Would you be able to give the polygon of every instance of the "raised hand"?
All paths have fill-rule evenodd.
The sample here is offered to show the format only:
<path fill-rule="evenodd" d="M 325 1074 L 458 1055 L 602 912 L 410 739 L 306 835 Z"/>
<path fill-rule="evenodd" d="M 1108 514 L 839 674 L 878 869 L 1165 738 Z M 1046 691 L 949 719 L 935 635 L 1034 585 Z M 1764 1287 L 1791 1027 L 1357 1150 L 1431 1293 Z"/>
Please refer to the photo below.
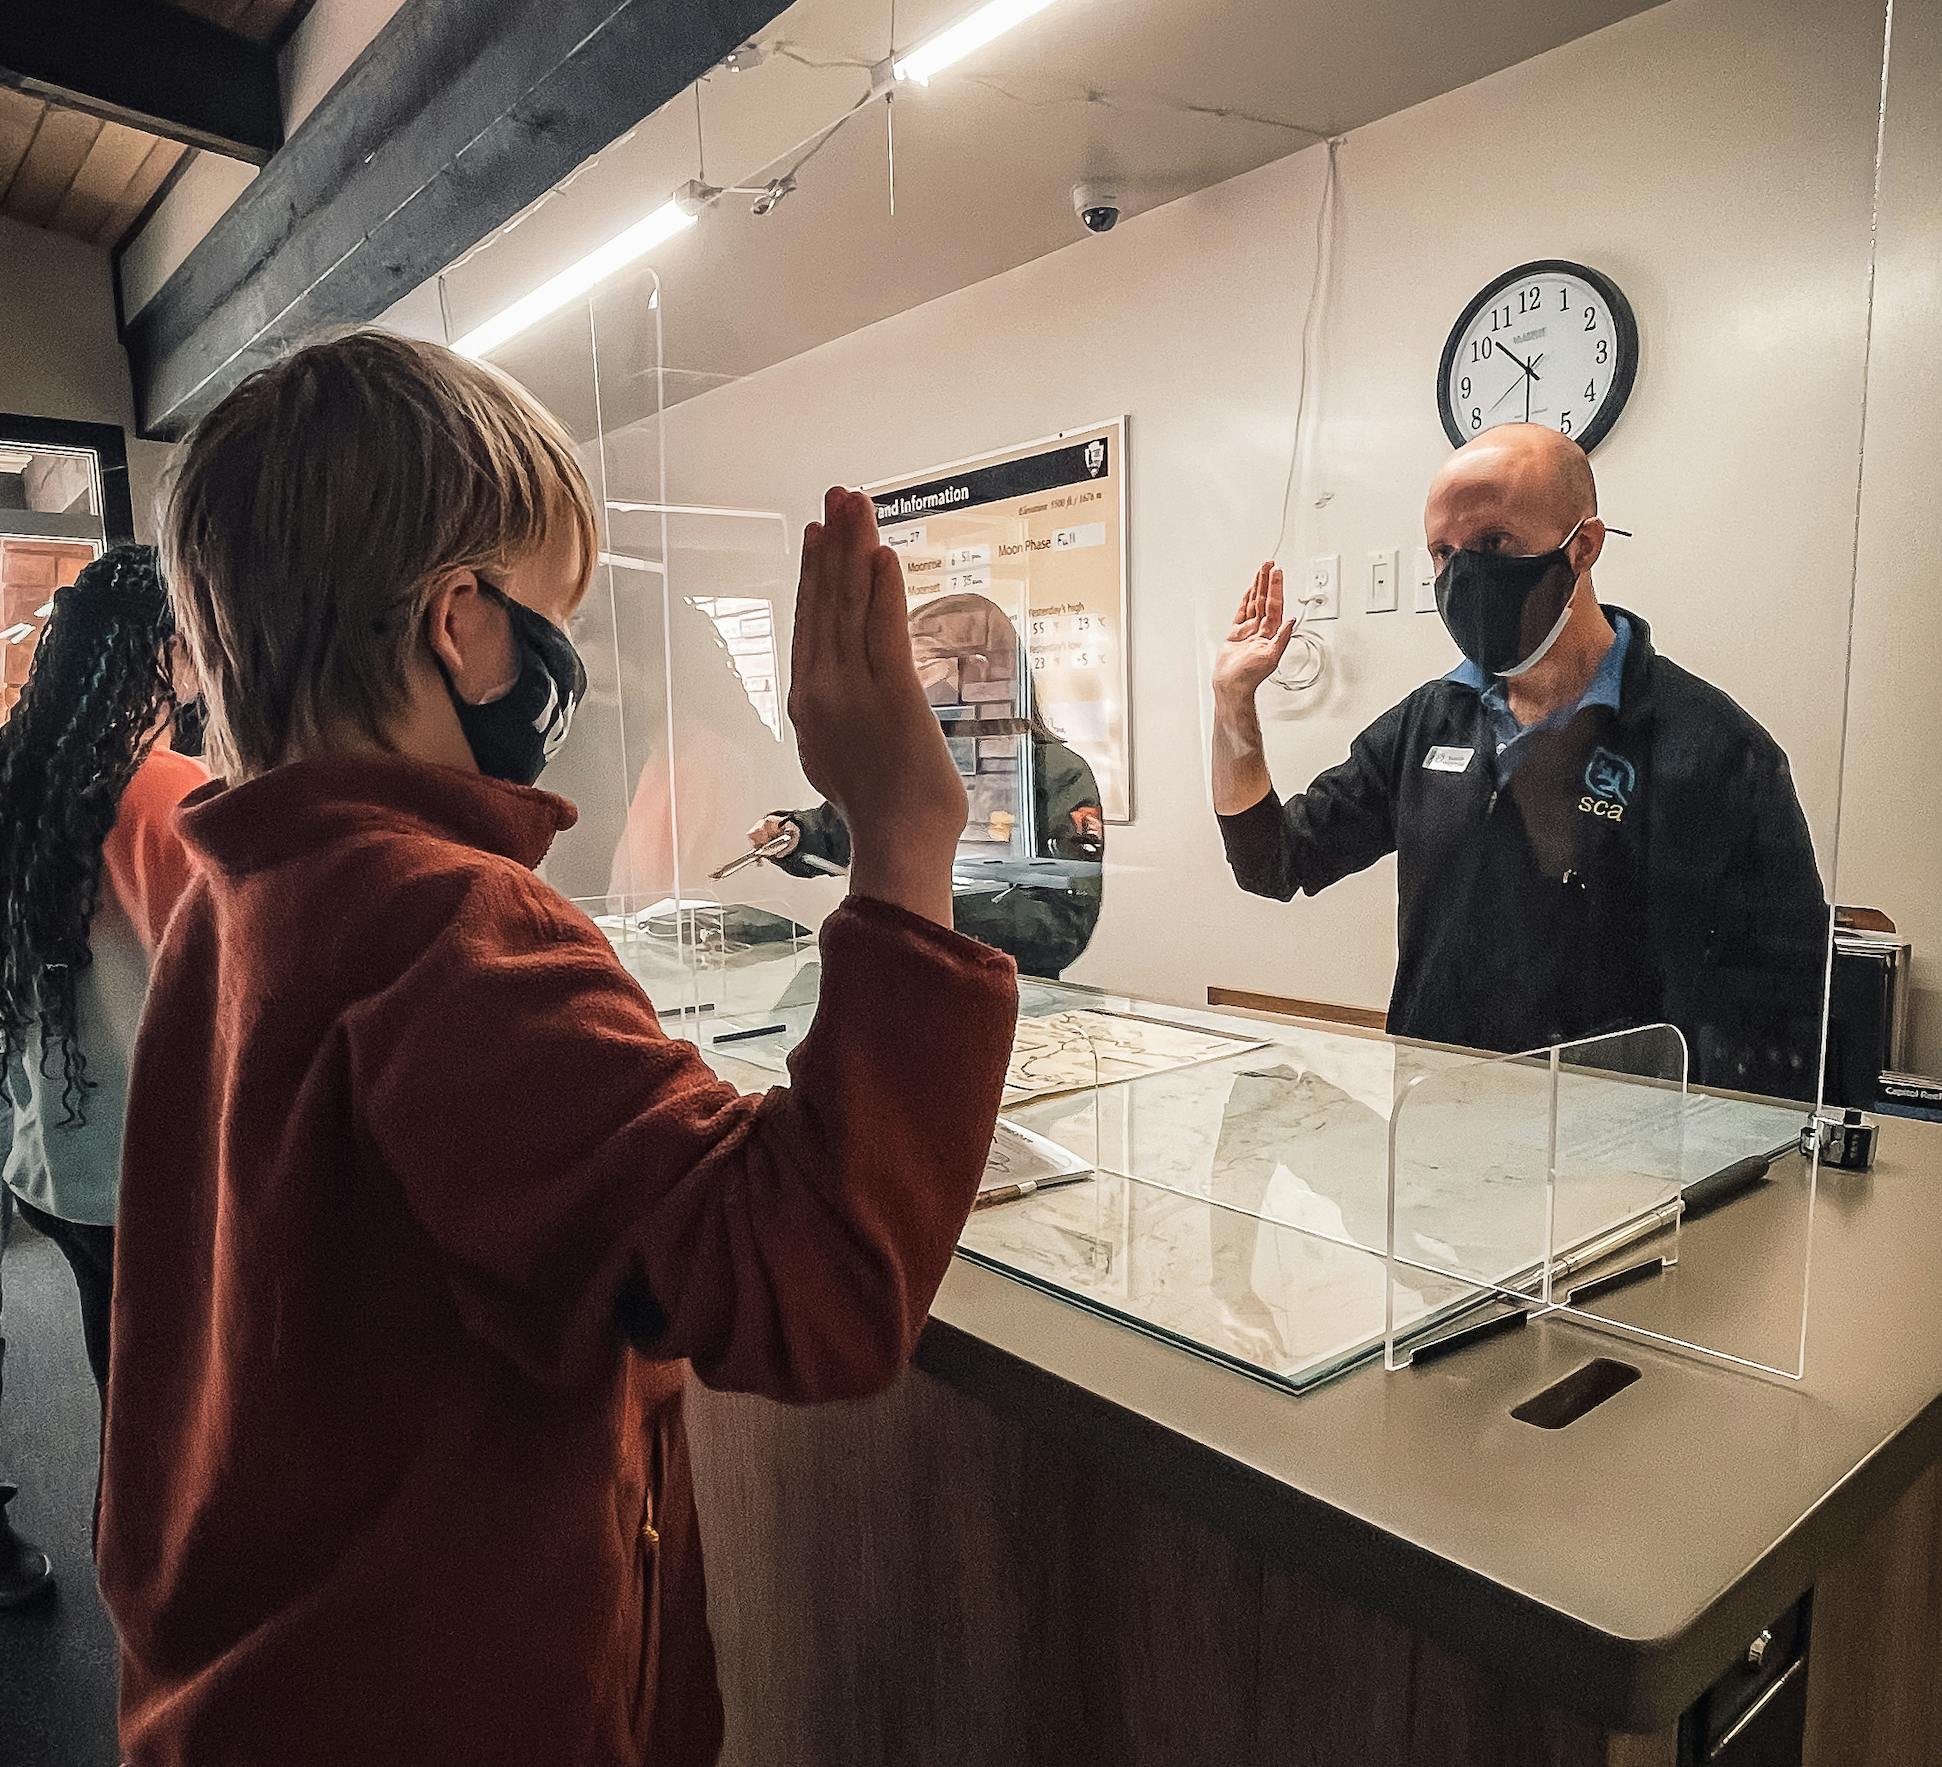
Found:
<path fill-rule="evenodd" d="M 1213 684 L 1216 701 L 1230 706 L 1243 702 L 1251 703 L 1258 688 L 1277 669 L 1291 641 L 1295 623 L 1284 615 L 1284 579 L 1282 570 L 1270 561 L 1261 566 L 1253 582 L 1242 599 L 1229 632 L 1215 660 Z"/>
<path fill-rule="evenodd" d="M 908 631 L 901 564 L 879 540 L 873 502 L 862 494 L 833 487 L 825 496 L 824 520 L 805 529 L 793 642 L 789 710 L 805 775 L 842 813 L 852 838 L 851 886 L 855 893 L 885 899 L 947 926 L 951 923 L 951 864 L 968 813 L 965 790 L 917 677 Z"/>

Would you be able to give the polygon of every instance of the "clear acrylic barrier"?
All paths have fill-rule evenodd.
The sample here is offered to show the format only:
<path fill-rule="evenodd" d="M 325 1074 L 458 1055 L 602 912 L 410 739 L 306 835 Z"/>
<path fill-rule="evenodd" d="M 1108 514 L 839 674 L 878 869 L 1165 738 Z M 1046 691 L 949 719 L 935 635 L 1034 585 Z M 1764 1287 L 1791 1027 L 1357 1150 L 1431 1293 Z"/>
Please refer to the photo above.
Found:
<path fill-rule="evenodd" d="M 1384 1243 L 1389 1254 L 1392 1298 L 1385 1319 L 1385 1354 L 1391 1368 L 1408 1359 L 1398 1347 L 1438 1323 L 1411 1314 L 1404 1298 L 1428 1275 L 1456 1284 L 1465 1303 L 1476 1307 L 1500 1300 L 1517 1307 L 1542 1299 L 1549 1233 L 1552 1078 L 1548 1059 L 1499 1058 L 1443 1062 L 1413 1076 L 1400 1088 L 1390 1123 Z"/>
<path fill-rule="evenodd" d="M 613 394 L 652 399 L 660 382 L 659 292 L 651 272 L 642 272 L 547 316 L 490 356 L 491 365 L 519 383 L 567 432 L 594 496 L 598 553 L 588 592 L 575 615 L 571 633 L 588 672 L 588 688 L 568 738 L 547 768 L 543 784 L 575 804 L 579 819 L 555 840 L 541 871 L 560 892 L 600 913 L 631 914 L 678 891 L 674 865 L 675 784 L 668 741 L 669 627 L 661 553 L 639 558 L 616 548 L 605 491 Z M 438 279 L 446 342 L 465 328 L 465 287 L 482 282 L 494 258 L 490 242 Z M 627 315 L 628 348 L 620 353 L 600 330 L 619 314 Z M 648 409 L 645 426 L 658 435 L 658 411 Z M 630 372 L 617 370 L 616 353 L 627 356 Z"/>
<path fill-rule="evenodd" d="M 1103 1090 L 1096 1101 L 1101 1199 L 1083 1227 L 1052 1203 L 999 1234 L 974 1220 L 964 1248 L 984 1263 L 1270 1383 L 1301 1392 L 1380 1351 L 1390 1296 L 1384 1243 L 1386 1130 L 1399 1075 L 1460 1059 L 1326 1027 L 1172 1007 L 1065 985 L 1023 983 L 1017 1083 L 1031 1085 L 1041 1026 L 1089 1025 Z M 1469 1303 L 1473 1291 L 1455 1276 L 1427 1269 L 1403 1275 L 1397 1311 L 1406 1319 L 1445 1317 Z"/>
<path fill-rule="evenodd" d="M 1804 1373 L 1818 1158 L 1798 1151 L 1804 1117 L 1800 1107 L 1757 1097 L 1676 1087 L 1630 1065 L 1639 1035 L 1587 1045 L 1575 1066 L 1567 1057 L 1557 1074 L 1557 1142 L 1550 1303 L 1563 1315 L 1628 1336 L 1765 1374 L 1797 1379 Z M 1732 1233 L 1696 1235 L 1692 1225 L 1717 1210 L 1728 1213 Z M 1606 1217 L 1619 1224 L 1620 1244 L 1599 1239 Z"/>
<path fill-rule="evenodd" d="M 692 914 L 682 915 L 674 898 L 610 895 L 579 898 L 574 903 L 606 934 L 622 964 L 647 993 L 668 1033 L 695 1041 L 700 1018 L 700 996 L 692 947 L 699 934 Z"/>
<path fill-rule="evenodd" d="M 1814 1170 L 1795 1150 L 1803 1114 L 1795 1105 L 1688 1088 L 1685 1042 L 1674 1026 L 1655 1026 L 1516 1056 L 1446 1060 L 1401 1087 L 1390 1126 L 1386 1233 L 1392 1300 L 1384 1341 L 1388 1367 L 1403 1367 L 1453 1319 L 1426 1319 L 1411 1304 L 1426 1276 L 1461 1285 L 1468 1312 L 1555 1313 L 1761 1372 L 1796 1378 L 1801 1373 Z M 1685 1216 L 1732 1205 L 1767 1227 L 1726 1260 L 1715 1257 L 1697 1267 L 1683 1257 Z"/>
<path fill-rule="evenodd" d="M 671 892 L 701 899 L 717 893 L 711 874 L 750 850 L 746 831 L 768 811 L 801 803 L 802 782 L 786 720 L 787 660 L 794 573 L 793 549 L 776 511 L 656 506 L 629 462 L 649 441 L 639 427 L 608 447 L 609 477 L 625 487 L 608 502 L 614 549 L 642 585 L 636 609 L 647 653 L 665 655 L 668 674 L 647 693 L 650 738 L 666 752 L 667 766 L 642 780 L 624 838 L 613 854 L 613 886 L 638 894 L 650 880 L 665 880 Z M 669 796 L 665 804 L 648 801 L 647 786 L 667 779 Z M 738 886 L 758 876 L 752 871 L 725 881 Z M 782 875 L 764 867 L 769 882 Z"/>
<path fill-rule="evenodd" d="M 461 333 L 699 173 L 724 189 L 666 249 L 493 356 L 563 417 L 599 480 L 606 564 L 588 648 L 596 696 L 554 776 L 584 813 L 550 870 L 573 895 L 618 899 L 622 955 L 691 1034 L 785 1016 L 742 1065 L 786 1052 L 811 1014 L 704 935 L 746 906 L 813 930 L 844 894 L 841 879 L 754 871 L 711 882 L 763 815 L 817 805 L 788 740 L 786 693 L 796 534 L 829 482 L 890 486 L 1010 452 L 1108 412 L 1128 413 L 1124 624 L 1137 822 L 1107 829 L 1033 794 L 961 859 L 962 880 L 1034 886 L 997 868 L 1090 869 L 1055 961 L 979 910 L 1006 890 L 962 889 L 959 923 L 1038 969 L 1181 1003 L 1218 987 L 1396 1013 L 1396 1040 L 1264 1027 L 1264 1044 L 1143 1073 L 1109 1024 L 1081 1038 L 1105 1089 L 1090 1120 L 1102 1194 L 1117 1188 L 1115 1290 L 1075 1275 L 1072 1294 L 1297 1385 L 1310 1353 L 1370 1319 L 1359 1285 L 1377 1263 L 1371 1342 L 1400 1350 L 1464 1297 L 1548 1308 L 1766 1371 L 1798 1373 L 1814 1173 L 1794 1160 L 1732 1208 L 1748 1225 L 1740 1269 L 1708 1267 L 1678 1204 L 1695 1180 L 1790 1139 L 1854 1028 L 1826 1022 L 1823 981 L 1845 769 L 1904 779 L 1882 754 L 1845 758 L 1847 665 L 1870 356 L 1881 14 L 1781 0 L 1791 28 L 1767 31 L 1755 0 L 1694 0 L 1594 32 L 1552 15 L 1492 67 L 1464 69 L 1322 142 L 1297 129 L 1225 164 L 1244 124 L 1198 102 L 1233 98 L 1238 58 L 1210 32 L 1191 118 L 1207 168 L 1134 191 L 1112 240 L 1080 239 L 1070 211 L 1071 165 L 1038 130 L 1083 116 L 1109 156 L 1126 121 L 1112 36 L 1144 54 L 1161 23 L 1062 21 L 1060 75 L 1101 103 L 1046 91 L 1037 23 L 897 104 L 899 201 L 888 204 L 887 130 L 850 122 L 818 145 L 781 207 L 753 194 L 868 87 L 836 6 L 801 0 L 762 61 L 682 96 L 465 267 Z M 1424 492 L 1451 455 L 1430 367 L 1473 298 L 1518 260 L 1581 259 L 1628 295 L 1643 371 L 1592 460 L 1611 537 L 1594 565 L 1598 600 L 1632 613 L 1631 635 L 1745 714 L 1678 741 L 1673 714 L 1613 733 L 1602 701 L 1493 777 L 1484 745 L 1412 755 L 1400 777 L 1460 805 L 1447 846 L 1323 856 L 1328 887 L 1288 903 L 1247 897 L 1224 862 L 1206 795 L 1210 670 L 1249 572 L 1271 550 L 1298 576 L 1335 560 L 1340 607 L 1313 690 L 1263 690 L 1267 761 L 1283 798 L 1329 774 L 1377 719 L 1459 662 L 1419 580 Z M 1580 339 L 1510 282 L 1492 410 L 1563 425 L 1544 405 Z M 1584 1239 L 1669 1209 L 1658 1275 L 1600 1293 Z M 1273 29 L 1247 44 L 1248 71 L 1311 74 L 1329 112 L 1363 58 Z M 1596 1063 L 1441 1052 L 1404 1036 L 1504 1049 L 1634 1020 L 1647 1027 Z M 1464 1085 L 1489 1087 L 1508 1139 L 1468 1151 L 1439 1134 Z M 1065 1012 L 1028 992 L 1012 1111 L 1060 1117 L 1073 1094 L 1032 1092 L 1034 1022 Z M 1639 94 L 1559 143 L 1550 122 L 1590 78 Z M 1465 873 L 1483 819 L 1515 835 L 1516 878 Z M 1119 995 L 1084 1009 L 1198 1023 L 1198 1015 Z M 1002 191 L 1005 225 L 964 227 L 967 197 Z M 1110 758 L 1069 727 L 1057 745 L 1105 778 Z M 1220 1321 L 1280 1309 L 1275 1336 L 1250 1341 Z M 679 906 L 672 939 L 628 918 L 663 901 Z M 1300 1263 L 1311 1256 L 1311 1305 L 1271 1273 Z M 562 215 L 583 229 L 548 257 L 536 247 Z M 1655 1023 L 1677 1023 L 1687 1052 L 1675 1075 Z M 1750 69 L 1740 46 L 1754 28 L 1773 53 Z M 1333 1287 L 1321 1268 L 1339 1255 L 1359 1274 Z M 1469 319 L 1481 354 L 1497 303 Z"/>
<path fill-rule="evenodd" d="M 1030 1043 L 1038 1064 L 1016 1052 L 979 1195 L 960 1242 L 966 1255 L 1089 1306 L 1123 1292 L 1129 1267 L 1126 1198 L 1101 1161 L 1101 1073 L 1089 1027 L 1077 1013 L 1049 1011 L 1057 1002 L 1041 1000 L 1042 1013 L 1025 1013 L 1020 1022 L 1044 1033 Z M 785 1081 L 789 1056 L 815 1018 L 818 971 L 811 946 L 779 944 L 771 957 L 749 965 L 746 952 L 723 952 L 719 961 L 700 963 L 701 998 L 693 1038 L 717 1070 L 746 1087 L 759 1088 Z M 710 911 L 700 914 L 704 941 Z"/>
<path fill-rule="evenodd" d="M 801 1009 L 814 1009 L 818 979 L 816 934 L 793 919 L 781 902 L 751 892 L 690 897 L 686 917 L 691 930 L 687 949 L 694 975 L 693 1006 L 701 1021 L 697 1042 L 705 1049 L 737 1047 L 754 1060 L 771 1040 L 790 1048 L 798 1040 Z"/>
<path fill-rule="evenodd" d="M 1026 983 L 1005 1122 L 1070 1147 L 1089 1134 L 1096 1150 L 1094 1181 L 1084 1189 L 1056 1190 L 1001 1209 L 975 1211 L 960 1241 L 960 1252 L 977 1262 L 1203 1357 L 1292 1390 L 1302 1391 L 1368 1355 L 1379 1341 L 1385 1290 L 1380 1251 L 1298 1219 L 1275 1218 L 1266 1195 L 1230 1203 L 1161 1176 L 1134 1174 L 1126 1157 L 1163 1120 L 1176 1136 L 1193 1137 L 1194 1124 L 1180 1120 L 1178 1095 L 1158 1110 L 1141 1108 L 1163 1076 L 1140 1071 L 1154 1062 L 1184 1061 L 1163 1077 L 1193 1076 L 1185 1089 L 1218 1109 L 1236 1056 L 1201 1057 L 1199 1046 L 1259 1047 L 1206 1014 L 1170 1019 L 1163 1008 L 1054 985 Z M 1038 1089 L 1076 1081 L 1089 1062 L 1097 1075 L 1090 1091 Z"/>

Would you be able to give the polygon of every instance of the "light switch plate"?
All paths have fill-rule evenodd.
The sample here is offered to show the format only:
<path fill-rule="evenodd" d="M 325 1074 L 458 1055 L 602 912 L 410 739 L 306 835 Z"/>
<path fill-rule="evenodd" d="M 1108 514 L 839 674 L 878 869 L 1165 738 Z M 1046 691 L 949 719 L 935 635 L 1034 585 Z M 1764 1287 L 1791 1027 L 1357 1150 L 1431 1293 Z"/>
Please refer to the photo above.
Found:
<path fill-rule="evenodd" d="M 1317 555 L 1310 560 L 1307 579 L 1302 591 L 1304 599 L 1320 597 L 1320 603 L 1309 610 L 1309 619 L 1332 619 L 1340 616 L 1340 554 Z"/>
<path fill-rule="evenodd" d="M 1395 549 L 1374 551 L 1369 555 L 1367 597 L 1367 607 L 1370 612 L 1396 611 L 1398 607 L 1398 555 Z"/>
<path fill-rule="evenodd" d="M 1435 572 L 1434 565 L 1426 548 L 1419 547 L 1414 550 L 1412 567 L 1414 590 L 1414 608 L 1418 613 L 1436 612 Z"/>

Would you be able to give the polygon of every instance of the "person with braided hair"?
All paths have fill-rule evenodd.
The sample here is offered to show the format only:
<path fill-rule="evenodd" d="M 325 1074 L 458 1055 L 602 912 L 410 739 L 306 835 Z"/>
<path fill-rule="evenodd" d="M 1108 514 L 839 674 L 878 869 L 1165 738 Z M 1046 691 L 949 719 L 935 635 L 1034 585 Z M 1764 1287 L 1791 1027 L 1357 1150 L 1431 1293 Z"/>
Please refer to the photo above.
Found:
<path fill-rule="evenodd" d="M 198 763 L 170 750 L 183 661 L 153 548 L 122 545 L 110 551 L 57 593 L 19 702 L 0 730 L 0 1174 L 0 1214 L 12 1207 L 54 1242 L 73 1270 L 88 1363 L 105 1398 L 115 1223 L 127 1076 L 152 953 L 188 874 L 186 855 L 172 828 L 175 804 L 209 777 Z M 16 1605 L 48 1586 L 52 1567 L 12 1531 L 4 1513 L 14 1488 L 0 1483 L 0 1606 Z"/>

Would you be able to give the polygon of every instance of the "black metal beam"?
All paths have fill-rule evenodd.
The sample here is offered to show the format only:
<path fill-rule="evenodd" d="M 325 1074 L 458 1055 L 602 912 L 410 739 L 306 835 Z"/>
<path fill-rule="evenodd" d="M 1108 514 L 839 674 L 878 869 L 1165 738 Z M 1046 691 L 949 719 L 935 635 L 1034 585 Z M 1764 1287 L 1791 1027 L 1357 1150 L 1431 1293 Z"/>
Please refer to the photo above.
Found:
<path fill-rule="evenodd" d="M 329 95 L 125 330 L 143 436 L 175 439 L 254 368 L 320 328 L 373 319 L 546 191 L 584 160 L 675 96 L 785 10 L 784 0 L 407 0 Z"/>
<path fill-rule="evenodd" d="M 282 117 L 276 58 L 272 51 L 175 7 L 134 0 L 5 0 L 0 6 L 0 82 L 65 106 L 259 165 L 282 145 Z"/>

